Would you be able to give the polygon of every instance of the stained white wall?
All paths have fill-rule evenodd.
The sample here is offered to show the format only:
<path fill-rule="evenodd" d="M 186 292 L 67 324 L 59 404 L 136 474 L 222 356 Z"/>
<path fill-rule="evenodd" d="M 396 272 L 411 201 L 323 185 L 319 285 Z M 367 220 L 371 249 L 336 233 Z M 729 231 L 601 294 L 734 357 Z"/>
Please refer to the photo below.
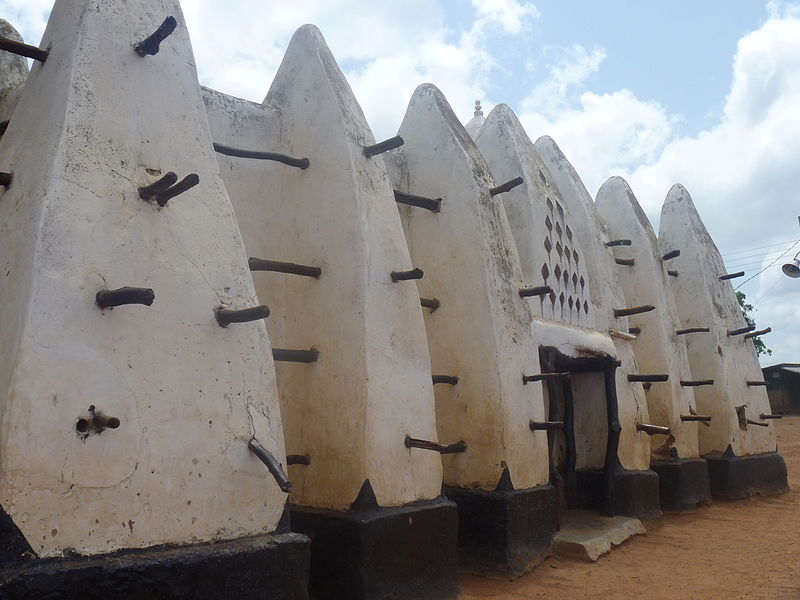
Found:
<path fill-rule="evenodd" d="M 382 156 L 366 158 L 361 149 L 375 141 L 349 86 L 320 34 L 314 26 L 303 26 L 294 35 L 263 107 L 208 91 L 205 95 L 215 141 L 236 147 L 284 153 L 311 160 L 305 171 L 276 163 L 218 156 L 223 175 L 234 202 L 250 256 L 321 267 L 320 279 L 275 273 L 254 272 L 259 298 L 273 310 L 267 325 L 275 347 L 320 350 L 318 362 L 311 364 L 277 363 L 288 453 L 311 455 L 311 465 L 291 467 L 294 504 L 347 510 L 368 478 L 381 505 L 388 506 L 439 496 L 442 478 L 441 458 L 436 452 L 404 448 L 405 436 L 436 439 L 435 413 L 430 364 L 421 309 L 414 282 L 391 283 L 390 272 L 412 268 Z"/>
<path fill-rule="evenodd" d="M 611 250 L 605 247 L 605 242 L 612 239 L 597 211 L 593 201 L 575 170 L 553 140 L 546 136 L 536 140 L 533 147 L 548 167 L 553 180 L 549 183 L 557 188 L 568 207 L 575 234 L 583 244 L 586 268 L 589 275 L 590 294 L 596 309 L 596 327 L 603 331 L 615 330 L 628 331 L 628 318 L 614 318 L 613 309 L 626 306 Z M 616 384 L 620 421 L 622 428 L 619 444 L 619 458 L 623 467 L 630 470 L 647 469 L 649 465 L 649 437 L 635 429 L 636 422 L 648 422 L 649 417 L 646 402 L 641 384 L 627 382 L 627 374 L 638 372 L 630 341 L 613 338 L 617 357 L 622 363 L 616 374 Z"/>
<path fill-rule="evenodd" d="M 241 309 L 257 303 L 238 228 L 214 158 L 187 31 L 177 2 L 170 0 L 131 0 L 123 4 L 92 0 L 58 0 L 55 5 L 41 46 L 51 48 L 46 63 L 34 65 L 8 130 L 0 142 L 0 166 L 14 173 L 13 185 L 0 195 L 0 263 L 4 277 L 0 290 L 0 501 L 39 556 L 56 556 L 68 549 L 87 554 L 156 544 L 213 541 L 272 531 L 282 513 L 285 495 L 247 446 L 254 434 L 280 461 L 284 461 L 282 431 L 269 343 L 263 322 L 219 328 L 212 311 L 219 304 Z M 139 198 L 138 189 L 171 169 L 182 177 L 197 172 L 201 183 L 162 208 Z M 94 302 L 98 290 L 129 285 L 154 288 L 153 306 L 125 306 L 103 311 Z M 90 405 L 121 420 L 120 428 L 80 440 L 74 427 Z M 179 23 L 156 56 L 138 57 L 132 46 L 153 32 L 169 14 Z"/>
<path fill-rule="evenodd" d="M 414 92 L 399 131 L 406 143 L 401 152 L 394 153 L 393 177 L 396 188 L 406 193 L 443 199 L 438 214 L 416 207 L 400 207 L 413 263 L 426 274 L 417 284 L 421 296 L 440 299 L 441 305 L 435 312 L 426 311 L 425 320 L 434 373 L 460 377 L 457 386 L 435 385 L 439 440 L 444 443 L 466 440 L 467 452 L 443 457 L 446 484 L 494 489 L 504 468 L 508 467 L 516 489 L 528 488 L 548 482 L 547 434 L 528 430 L 529 420 L 544 420 L 542 385 L 523 385 L 522 374 L 539 373 L 538 344 L 530 329 L 531 312 L 518 292 L 524 281 L 513 239 L 500 196 L 491 197 L 488 190 L 497 185 L 474 143 L 458 120 L 439 89 L 426 83 Z"/>
<path fill-rule="evenodd" d="M 641 332 L 632 344 L 638 368 L 645 374 L 669 374 L 668 382 L 653 383 L 646 393 L 650 423 L 669 427 L 675 439 L 672 445 L 682 459 L 698 457 L 698 426 L 706 428 L 696 422 L 683 422 L 680 415 L 689 415 L 695 408 L 694 387 L 681 386 L 681 380 L 693 380 L 684 337 L 675 333 L 682 328 L 670 286 L 668 270 L 673 269 L 673 260 L 662 261 L 655 232 L 627 182 L 619 177 L 612 177 L 603 184 L 597 194 L 596 201 L 597 210 L 607 225 L 609 234 L 615 239 L 629 239 L 633 243 L 629 246 L 617 246 L 612 249 L 616 258 L 633 258 L 633 266 L 619 265 L 618 274 L 627 303 L 632 306 L 650 304 L 657 308 L 653 311 L 629 317 L 629 326 L 640 328 Z M 656 435 L 651 438 L 651 447 L 655 458 L 669 458 L 664 435 Z M 705 379 L 702 373 L 696 373 L 696 379 Z"/>
<path fill-rule="evenodd" d="M 731 280 L 721 281 L 718 277 L 726 273 L 724 263 L 715 244 L 706 229 L 687 190 L 678 183 L 668 193 L 661 211 L 659 239 L 659 252 L 680 249 L 681 255 L 670 262 L 670 267 L 678 270 L 681 276 L 670 279 L 682 327 L 710 327 L 711 333 L 686 336 L 691 369 L 695 378 L 714 379 L 716 385 L 695 388 L 698 412 L 712 416 L 711 428 L 699 428 L 701 454 L 722 453 L 730 446 L 736 456 L 775 451 L 777 443 L 772 423 L 767 427 L 748 425 L 746 429 L 740 427 L 736 412 L 736 406 L 745 406 L 747 418 L 758 421 L 760 413 L 771 413 L 765 387 L 747 387 L 746 380 L 761 381 L 763 377 L 752 341 L 744 339 L 744 335 L 728 336 L 726 332 L 747 326 L 737 302 Z"/>

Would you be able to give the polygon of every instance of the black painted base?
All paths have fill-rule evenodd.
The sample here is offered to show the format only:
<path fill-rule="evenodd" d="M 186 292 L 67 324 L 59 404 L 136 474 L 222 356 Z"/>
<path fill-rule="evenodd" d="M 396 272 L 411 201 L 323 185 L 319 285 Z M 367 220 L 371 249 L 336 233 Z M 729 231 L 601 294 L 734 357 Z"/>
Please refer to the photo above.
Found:
<path fill-rule="evenodd" d="M 610 507 L 606 506 L 604 491 L 604 472 L 597 470 L 577 470 L 577 484 L 579 507 L 589 509 L 605 511 L 610 508 L 610 514 L 617 515 L 631 516 L 644 520 L 652 520 L 661 517 L 658 476 L 653 470 L 629 470 L 619 469 L 614 473 L 614 500 Z"/>
<path fill-rule="evenodd" d="M 306 600 L 308 595 L 309 540 L 304 536 L 292 533 L 247 538 L 233 541 L 171 548 L 160 547 L 125 551 L 87 558 L 29 560 L 0 570 L 0 598 L 7 600 L 68 600 L 185 600 L 217 600 L 229 598 L 252 600 Z"/>
<path fill-rule="evenodd" d="M 711 495 L 708 466 L 705 459 L 677 459 L 670 461 L 653 461 L 650 468 L 657 473 L 659 478 L 659 490 L 662 510 L 669 512 L 684 512 L 696 510 L 698 506 L 711 504 Z"/>
<path fill-rule="evenodd" d="M 337 511 L 290 505 L 292 529 L 311 538 L 310 596 L 322 600 L 449 600 L 459 596 L 457 572 L 457 513 L 455 504 L 443 498 L 409 504 L 401 507 L 377 508 L 364 511 Z"/>
<path fill-rule="evenodd" d="M 520 576 L 543 561 L 549 554 L 558 521 L 557 491 L 549 484 L 528 489 L 509 491 L 491 491 L 445 486 L 444 490 L 447 497 L 458 505 L 458 541 L 459 567 L 462 571 L 480 575 L 499 576 Z"/>
<path fill-rule="evenodd" d="M 725 499 L 739 499 L 755 495 L 773 495 L 783 493 L 789 490 L 786 465 L 783 458 L 779 453 L 769 453 L 739 457 L 727 455 L 719 457 L 705 457 L 708 465 L 711 492 L 713 496 Z"/>

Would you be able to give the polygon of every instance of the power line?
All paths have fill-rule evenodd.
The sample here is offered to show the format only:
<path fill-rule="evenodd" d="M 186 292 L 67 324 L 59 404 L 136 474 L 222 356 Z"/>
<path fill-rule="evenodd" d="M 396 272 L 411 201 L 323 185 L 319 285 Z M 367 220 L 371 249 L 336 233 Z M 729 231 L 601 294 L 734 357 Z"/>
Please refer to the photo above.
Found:
<path fill-rule="evenodd" d="M 789 241 L 772 244 L 763 246 L 750 248 L 733 252 L 723 253 L 722 256 L 729 256 L 734 254 L 738 254 L 752 251 L 757 250 L 790 244 L 794 242 L 794 240 L 789 240 Z"/>
<path fill-rule="evenodd" d="M 770 264 L 763 268 L 758 272 L 734 288 L 734 289 L 738 289 L 748 282 L 752 280 L 774 264 L 787 253 L 796 246 L 800 243 L 800 239 L 798 239 L 788 248 L 779 256 L 773 260 Z"/>
<path fill-rule="evenodd" d="M 734 263 L 737 262 L 746 261 L 750 259 L 755 259 L 767 257 L 771 258 L 781 252 L 779 248 L 778 250 L 771 250 L 769 251 L 751 254 L 724 259 L 727 263 L 729 261 Z"/>

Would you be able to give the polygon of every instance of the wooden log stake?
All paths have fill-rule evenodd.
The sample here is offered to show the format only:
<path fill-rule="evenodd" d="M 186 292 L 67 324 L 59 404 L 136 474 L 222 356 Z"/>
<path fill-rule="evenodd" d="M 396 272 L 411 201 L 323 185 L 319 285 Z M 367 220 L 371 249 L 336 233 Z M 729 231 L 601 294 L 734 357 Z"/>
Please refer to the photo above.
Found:
<path fill-rule="evenodd" d="M 520 185 L 524 182 L 523 177 L 517 177 L 489 190 L 491 197 L 495 196 L 499 194 L 507 192 Z"/>
<path fill-rule="evenodd" d="M 404 145 L 404 139 L 400 136 L 395 136 L 384 141 L 368 146 L 364 147 L 363 154 L 368 158 L 400 147 Z"/>
<path fill-rule="evenodd" d="M 290 492 L 292 488 L 292 484 L 281 465 L 273 455 L 269 452 L 254 438 L 249 441 L 248 446 L 251 451 L 255 454 L 268 469 L 279 486 L 282 491 L 286 493 Z"/>
<path fill-rule="evenodd" d="M 214 308 L 215 317 L 220 327 L 226 327 L 232 323 L 242 323 L 255 321 L 267 318 L 270 313 L 269 308 L 263 305 L 242 309 L 228 309 L 221 307 Z"/>
<path fill-rule="evenodd" d="M 433 375 L 432 380 L 433 384 L 441 384 L 456 385 L 460 379 L 457 376 L 439 375 Z"/>
<path fill-rule="evenodd" d="M 0 37 L 0 49 L 15 54 L 36 60 L 40 62 L 45 62 L 49 54 L 49 52 L 40 48 L 19 42 L 6 37 Z"/>
<path fill-rule="evenodd" d="M 404 444 L 406 448 L 416 448 L 430 450 L 438 452 L 441 454 L 452 454 L 465 452 L 467 447 L 465 441 L 460 441 L 449 445 L 445 445 L 435 442 L 413 438 L 407 435 L 406 435 Z"/>
<path fill-rule="evenodd" d="M 723 280 L 728 280 L 744 276 L 745 275 L 745 271 L 741 271 L 733 273 L 727 274 L 726 274 L 719 276 L 719 279 L 725 281 Z"/>
<path fill-rule="evenodd" d="M 632 246 L 632 240 L 628 239 L 620 239 L 618 240 L 612 240 L 605 243 L 605 247 L 626 246 Z"/>
<path fill-rule="evenodd" d="M 417 207 L 429 210 L 432 212 L 440 212 L 442 198 L 429 198 L 410 194 L 394 190 L 395 201 L 399 203 Z"/>
<path fill-rule="evenodd" d="M 545 296 L 553 291 L 550 285 L 546 285 L 529 288 L 520 288 L 519 293 L 520 297 L 526 297 Z"/>
<path fill-rule="evenodd" d="M 646 382 L 650 383 L 655 382 L 663 382 L 668 381 L 670 375 L 666 374 L 628 374 L 627 378 L 629 382 Z"/>
<path fill-rule="evenodd" d="M 277 348 L 272 349 L 273 360 L 279 362 L 313 363 L 317 361 L 319 356 L 319 351 L 313 348 L 306 350 L 285 349 Z"/>
<path fill-rule="evenodd" d="M 156 55 L 160 49 L 160 45 L 167 37 L 173 33 L 177 26 L 177 22 L 174 17 L 168 16 L 153 34 L 141 42 L 137 43 L 134 47 L 135 52 L 142 57 L 149 55 Z"/>
<path fill-rule="evenodd" d="M 249 271 L 262 271 L 277 272 L 302 276 L 313 278 L 318 278 L 321 274 L 321 268 L 317 267 L 297 264 L 288 262 L 274 261 L 252 257 L 248 258 Z"/>
<path fill-rule="evenodd" d="M 96 293 L 96 303 L 102 309 L 115 307 L 124 305 L 137 304 L 151 306 L 154 300 L 154 292 L 151 288 L 129 287 L 124 287 L 112 290 L 102 290 Z"/>
<path fill-rule="evenodd" d="M 246 150 L 234 148 L 213 142 L 213 147 L 216 152 L 225 155 L 240 158 L 246 158 L 260 160 L 266 160 L 278 162 L 290 166 L 302 169 L 306 169 L 310 166 L 310 162 L 308 158 L 297 158 L 278 153 Z"/>
<path fill-rule="evenodd" d="M 668 427 L 645 423 L 636 423 L 636 427 L 637 431 L 641 431 L 651 436 L 654 435 L 669 435 L 671 432 L 670 428 Z"/>
<path fill-rule="evenodd" d="M 714 379 L 707 379 L 705 380 L 681 380 L 680 385 L 684 387 L 694 387 L 714 385 Z"/>
<path fill-rule="evenodd" d="M 710 328 L 706 327 L 694 327 L 692 328 L 688 328 L 684 329 L 676 330 L 676 335 L 684 335 L 694 333 L 706 333 L 710 332 Z"/>
<path fill-rule="evenodd" d="M 420 268 L 415 268 L 408 271 L 391 271 L 391 278 L 393 282 L 423 279 L 424 273 Z"/>
<path fill-rule="evenodd" d="M 630 307 L 619 309 L 614 309 L 613 313 L 616 318 L 618 318 L 644 313 L 649 312 L 655 310 L 655 306 L 649 305 L 641 305 L 643 306 Z"/>
<path fill-rule="evenodd" d="M 556 421 L 538 422 L 531 420 L 529 423 L 529 427 L 531 431 L 558 431 L 564 429 L 564 421 Z"/>

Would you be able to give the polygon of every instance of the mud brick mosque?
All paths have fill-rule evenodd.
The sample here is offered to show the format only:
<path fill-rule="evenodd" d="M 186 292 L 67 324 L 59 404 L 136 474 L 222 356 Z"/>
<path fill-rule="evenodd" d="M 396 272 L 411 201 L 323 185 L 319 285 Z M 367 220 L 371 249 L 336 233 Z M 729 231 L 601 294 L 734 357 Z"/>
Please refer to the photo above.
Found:
<path fill-rule="evenodd" d="M 688 192 L 680 183 L 667 192 L 657 233 L 623 178 L 610 177 L 593 199 L 553 138 L 531 140 L 512 110 L 503 104 L 463 125 L 435 85 L 419 85 L 394 138 L 376 142 L 354 95 L 318 29 L 308 24 L 296 31 L 263 104 L 245 101 L 199 85 L 188 31 L 177 0 L 57 0 L 40 45 L 27 46 L 7 22 L 0 27 L 0 546 L 0 598 L 452 600 L 458 596 L 458 572 L 514 577 L 536 568 L 576 509 L 644 521 L 725 498 L 784 493 L 788 480 L 752 338 L 767 332 L 747 326 L 721 258 Z"/>

